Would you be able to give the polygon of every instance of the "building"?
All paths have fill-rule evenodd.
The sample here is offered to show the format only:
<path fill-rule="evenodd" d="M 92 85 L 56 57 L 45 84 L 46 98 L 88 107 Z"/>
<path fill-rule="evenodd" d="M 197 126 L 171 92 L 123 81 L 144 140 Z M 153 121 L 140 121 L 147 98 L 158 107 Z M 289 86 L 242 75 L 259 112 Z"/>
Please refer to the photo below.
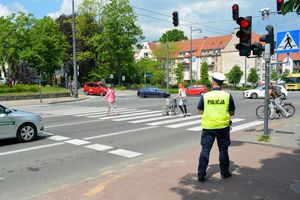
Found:
<path fill-rule="evenodd" d="M 274 66 L 276 66 L 276 71 L 280 74 L 281 74 L 287 70 L 290 72 L 288 73 L 300 73 L 300 52 L 294 52 L 296 53 L 278 54 L 277 57 L 277 61 L 282 63 Z"/>

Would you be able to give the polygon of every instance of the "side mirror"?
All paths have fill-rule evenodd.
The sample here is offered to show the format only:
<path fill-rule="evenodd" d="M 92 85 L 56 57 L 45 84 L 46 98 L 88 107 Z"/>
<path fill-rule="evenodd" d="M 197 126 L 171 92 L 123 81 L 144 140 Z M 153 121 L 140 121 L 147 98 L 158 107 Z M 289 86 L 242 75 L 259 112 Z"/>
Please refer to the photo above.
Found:
<path fill-rule="evenodd" d="M 7 114 L 11 113 L 11 110 L 10 110 L 6 108 L 4 111 L 5 114 Z"/>

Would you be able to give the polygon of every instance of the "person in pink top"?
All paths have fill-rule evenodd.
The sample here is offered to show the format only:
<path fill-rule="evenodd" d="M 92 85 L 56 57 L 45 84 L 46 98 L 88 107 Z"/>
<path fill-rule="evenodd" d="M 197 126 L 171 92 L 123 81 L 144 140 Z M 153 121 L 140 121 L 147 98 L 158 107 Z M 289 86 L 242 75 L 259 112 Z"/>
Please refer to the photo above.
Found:
<path fill-rule="evenodd" d="M 115 92 L 112 87 L 113 86 L 109 86 L 105 96 L 104 97 L 104 101 L 105 99 L 108 103 L 108 111 L 107 115 L 110 115 L 111 111 L 113 111 L 115 116 L 117 115 L 117 111 L 116 108 L 117 110 L 116 101 L 115 103 L 116 99 Z"/>

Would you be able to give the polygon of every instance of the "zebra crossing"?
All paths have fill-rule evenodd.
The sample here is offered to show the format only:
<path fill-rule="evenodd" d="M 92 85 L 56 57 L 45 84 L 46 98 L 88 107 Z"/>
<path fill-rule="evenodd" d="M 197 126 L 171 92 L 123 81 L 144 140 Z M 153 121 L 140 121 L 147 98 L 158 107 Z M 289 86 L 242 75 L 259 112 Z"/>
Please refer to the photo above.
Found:
<path fill-rule="evenodd" d="M 105 120 L 109 120 L 117 122 L 124 122 L 136 124 L 141 124 L 149 126 L 161 126 L 174 129 L 181 128 L 185 128 L 185 130 L 193 132 L 197 132 L 202 130 L 201 125 L 201 115 L 191 115 L 187 117 L 182 117 L 181 115 L 169 116 L 163 116 L 162 111 L 158 110 L 139 109 L 131 108 L 118 108 L 117 113 L 118 111 L 118 116 L 107 116 L 107 107 L 93 107 L 65 106 L 61 109 L 49 110 L 38 110 L 44 118 L 50 117 L 63 116 L 67 116 L 82 117 L 90 119 Z M 248 128 L 263 124 L 263 120 L 257 121 L 246 121 L 246 119 L 236 118 L 232 118 L 233 123 L 232 132 L 240 131 Z"/>

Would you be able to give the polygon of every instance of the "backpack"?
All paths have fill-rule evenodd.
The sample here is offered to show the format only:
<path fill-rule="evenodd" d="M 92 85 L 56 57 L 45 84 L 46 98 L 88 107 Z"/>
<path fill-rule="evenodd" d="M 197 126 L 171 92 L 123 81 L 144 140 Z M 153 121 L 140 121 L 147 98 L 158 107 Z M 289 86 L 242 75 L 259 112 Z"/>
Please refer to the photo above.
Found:
<path fill-rule="evenodd" d="M 274 87 L 274 90 L 277 96 L 281 96 L 282 94 L 282 88 L 278 86 Z"/>

